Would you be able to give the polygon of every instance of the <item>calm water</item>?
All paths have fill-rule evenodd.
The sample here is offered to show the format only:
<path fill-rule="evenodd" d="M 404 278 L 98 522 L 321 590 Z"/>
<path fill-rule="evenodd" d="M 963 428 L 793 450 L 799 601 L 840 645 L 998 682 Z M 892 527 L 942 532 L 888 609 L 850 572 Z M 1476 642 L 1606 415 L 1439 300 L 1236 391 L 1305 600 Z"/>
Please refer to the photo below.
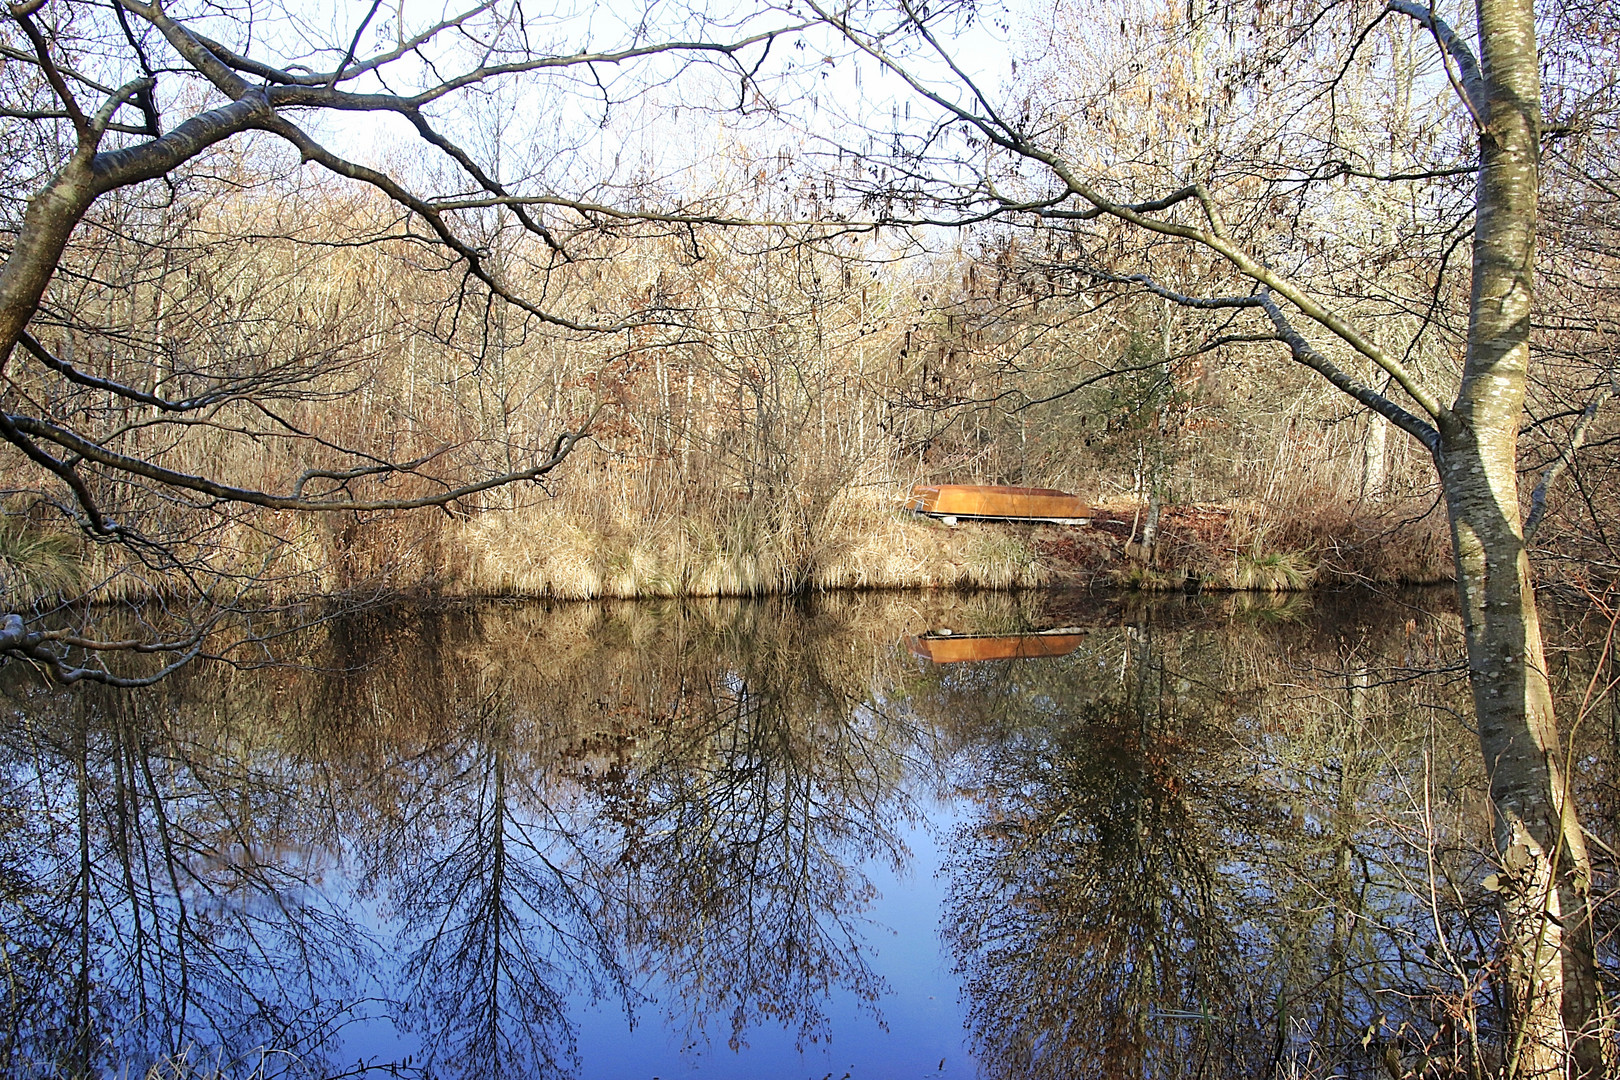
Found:
<path fill-rule="evenodd" d="M 493 1077 L 1026 1077 L 1382 1073 L 1385 1050 L 1457 1053 L 1456 1003 L 1489 958 L 1489 927 L 1475 917 L 1484 821 L 1476 743 L 1459 716 L 1466 689 L 1446 667 L 1457 645 L 1443 595 L 1248 602 L 1208 597 L 1146 604 L 1060 596 L 887 596 L 759 603 L 490 606 L 446 615 L 399 609 L 331 625 L 302 643 L 302 665 L 243 671 L 198 667 L 149 692 L 53 691 L 16 676 L 5 686 L 0 903 L 8 998 L 0 1063 L 9 1075 L 135 1075 L 176 1058 L 224 1075 Z M 1489 998 L 1468 1017 L 1489 1036 Z"/>

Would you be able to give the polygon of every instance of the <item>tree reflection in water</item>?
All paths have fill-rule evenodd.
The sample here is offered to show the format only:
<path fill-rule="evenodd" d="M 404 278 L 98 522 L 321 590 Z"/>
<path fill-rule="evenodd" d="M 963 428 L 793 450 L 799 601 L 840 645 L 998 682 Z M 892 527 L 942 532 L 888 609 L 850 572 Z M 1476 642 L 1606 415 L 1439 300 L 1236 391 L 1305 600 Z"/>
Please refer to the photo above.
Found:
<path fill-rule="evenodd" d="M 683 677 L 646 743 L 600 780 L 603 806 L 635 809 L 614 814 L 623 834 L 624 896 L 622 938 L 642 968 L 675 992 L 666 1012 L 670 1024 L 690 1037 L 708 1036 L 711 1023 L 726 1023 L 728 1046 L 742 1046 L 750 1028 L 772 1021 L 795 1033 L 799 1045 L 828 1036 L 826 1001 L 840 987 L 870 1005 L 884 989 L 865 955 L 862 915 L 875 894 L 861 867 L 877 860 L 898 868 L 907 852 L 894 829 L 908 808 L 901 784 L 916 733 L 858 697 L 825 662 L 804 664 L 821 649 L 803 638 L 752 652 L 743 665 L 719 675 Z"/>
<path fill-rule="evenodd" d="M 1145 634 L 1115 693 L 1095 695 L 1051 683 L 1053 675 L 1093 669 L 1084 660 L 1037 669 L 989 698 L 1001 737 L 984 749 L 970 782 L 984 794 L 986 812 L 956 839 L 949 939 L 963 961 L 983 1063 L 996 1075 L 1042 1077 L 1178 1072 L 1184 1064 L 1211 1075 L 1231 1075 L 1254 1048 L 1222 1039 L 1231 1030 L 1252 1037 L 1254 1028 L 1218 1024 L 1213 1017 L 1237 1006 L 1254 1015 L 1238 978 L 1240 912 L 1216 879 L 1232 832 L 1257 831 L 1266 820 L 1198 769 L 1191 751 L 1201 732 L 1162 714 L 1163 667 Z"/>
<path fill-rule="evenodd" d="M 954 838 L 947 934 L 969 994 L 969 1024 L 985 1071 L 1005 1077 L 1325 1075 L 1487 1071 L 1492 1060 L 1478 1030 L 1498 1020 L 1487 999 L 1462 1003 L 1491 947 L 1455 899 L 1478 894 L 1484 867 L 1466 848 L 1435 846 L 1435 836 L 1485 836 L 1483 820 L 1469 821 L 1468 793 L 1478 785 L 1460 726 L 1437 727 L 1413 718 L 1453 698 L 1459 688 L 1369 672 L 1364 661 L 1393 644 L 1359 626 L 1290 627 L 1285 636 L 1166 633 L 1143 621 L 1060 662 L 943 676 L 930 706 L 959 714 L 967 764 L 957 781 L 984 809 Z"/>
<path fill-rule="evenodd" d="M 601 900 L 589 886 L 595 854 L 560 819 L 544 771 L 527 769 L 512 741 L 516 723 L 500 695 L 472 699 L 466 714 L 446 718 L 452 737 L 417 759 L 421 783 L 401 792 L 402 812 L 383 868 L 401 925 L 401 947 L 410 981 L 404 1004 L 410 1027 L 423 1037 L 423 1064 L 435 1076 L 558 1075 L 577 1063 L 567 1011 L 569 993 L 581 982 L 595 995 L 627 992 L 627 981 L 596 913 Z"/>
<path fill-rule="evenodd" d="M 319 832 L 320 805 L 304 798 L 296 775 L 256 769 L 251 742 L 203 739 L 166 721 L 164 696 L 151 695 L 148 707 L 88 686 L 80 694 L 48 700 L 22 689 L 7 695 L 18 709 L 5 738 L 4 932 L 8 973 L 6 1023 L 0 1061 L 8 1075 L 86 1076 L 115 1071 L 138 1075 L 150 1062 L 190 1060 L 230 1073 L 282 1068 L 266 1059 L 266 1047 L 288 1060 L 314 1058 L 346 1019 L 369 953 L 367 937 L 324 899 L 321 885 L 329 860 L 309 838 Z"/>
<path fill-rule="evenodd" d="M 1213 602 L 1147 611 L 1038 612 L 1039 598 L 882 597 L 793 605 L 489 607 L 452 616 L 399 610 L 335 625 L 310 646 L 311 669 L 195 670 L 148 692 L 46 691 L 11 669 L 3 689 L 11 719 L 0 738 L 0 923 L 7 965 L 0 1070 L 17 1076 L 131 1074 L 176 1058 L 233 1073 L 330 1076 L 368 1065 L 430 1076 L 567 1075 L 592 1061 L 575 1028 L 581 1003 L 593 998 L 713 1054 L 779 1029 L 800 1046 L 839 1036 L 830 1017 L 853 1001 L 879 1024 L 886 985 L 870 949 L 876 868 L 918 874 L 904 840 L 934 796 L 965 809 L 946 868 L 945 940 L 961 974 L 968 1036 L 986 1074 L 1013 1077 L 1379 1073 L 1488 1066 L 1498 1018 L 1478 985 L 1493 956 L 1469 837 L 1486 837 L 1468 733 L 1447 713 L 1461 688 L 1391 670 L 1438 664 L 1452 645 L 1443 621 L 1359 613 L 1245 614 Z M 1085 643 L 1067 658 L 924 666 L 896 646 L 901 634 L 930 625 L 1023 628 L 1043 621 L 1089 624 Z"/>
<path fill-rule="evenodd" d="M 91 1076 L 183 1061 L 234 1071 L 317 1076 L 352 1068 L 342 1029 L 360 1019 L 364 1052 L 392 1025 L 417 1040 L 408 1064 L 368 1053 L 366 1064 L 444 1075 L 567 1075 L 579 1065 L 569 1008 L 580 996 L 614 999 L 633 1015 L 650 979 L 667 989 L 667 1018 L 698 1040 L 714 1032 L 736 1047 L 757 1024 L 781 1025 L 803 1042 L 827 1035 L 826 998 L 839 990 L 871 1003 L 882 988 L 864 953 L 862 912 L 873 894 L 861 864 L 899 861 L 909 727 L 888 722 L 869 705 L 873 666 L 893 652 L 887 623 L 859 638 L 865 669 L 850 660 L 851 637 L 817 638 L 832 626 L 766 605 L 720 605 L 705 613 L 578 607 L 552 613 L 493 609 L 465 620 L 402 613 L 334 625 L 311 657 L 322 670 L 193 673 L 147 693 L 49 692 L 19 678 L 5 688 L 20 721 L 5 731 L 5 894 L 0 898 L 10 976 L 2 1063 L 8 1072 Z"/>

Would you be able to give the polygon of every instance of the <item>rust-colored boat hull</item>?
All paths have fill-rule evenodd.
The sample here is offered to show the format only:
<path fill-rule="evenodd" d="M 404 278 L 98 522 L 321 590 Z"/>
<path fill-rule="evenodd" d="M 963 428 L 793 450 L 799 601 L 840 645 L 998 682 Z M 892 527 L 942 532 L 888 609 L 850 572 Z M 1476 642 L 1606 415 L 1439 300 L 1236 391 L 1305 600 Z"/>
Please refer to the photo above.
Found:
<path fill-rule="evenodd" d="M 1067 655 L 1079 647 L 1086 635 L 1074 633 L 995 636 L 908 637 L 905 643 L 912 654 L 935 663 L 948 663 L 1000 659 L 1054 657 Z"/>
<path fill-rule="evenodd" d="M 1086 521 L 1093 515 L 1093 508 L 1082 503 L 1077 496 L 1053 489 L 979 485 L 919 485 L 914 485 L 904 506 L 915 512 L 936 517 L 977 518 L 1016 520 Z"/>

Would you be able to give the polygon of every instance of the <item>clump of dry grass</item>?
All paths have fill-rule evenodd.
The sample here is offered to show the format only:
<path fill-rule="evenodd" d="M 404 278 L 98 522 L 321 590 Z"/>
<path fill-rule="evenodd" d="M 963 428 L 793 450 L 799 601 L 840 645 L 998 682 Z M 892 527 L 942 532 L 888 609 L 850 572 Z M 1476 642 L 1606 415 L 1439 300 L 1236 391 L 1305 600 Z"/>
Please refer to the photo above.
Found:
<path fill-rule="evenodd" d="M 81 562 L 78 542 L 71 536 L 34 524 L 21 514 L 0 513 L 0 602 L 6 611 L 31 607 L 77 590 L 81 577 Z"/>
<path fill-rule="evenodd" d="M 1273 551 L 1262 552 L 1239 553 L 1234 557 L 1230 579 L 1231 588 L 1242 591 L 1275 592 L 1302 591 L 1311 585 L 1318 568 L 1309 551 Z"/>

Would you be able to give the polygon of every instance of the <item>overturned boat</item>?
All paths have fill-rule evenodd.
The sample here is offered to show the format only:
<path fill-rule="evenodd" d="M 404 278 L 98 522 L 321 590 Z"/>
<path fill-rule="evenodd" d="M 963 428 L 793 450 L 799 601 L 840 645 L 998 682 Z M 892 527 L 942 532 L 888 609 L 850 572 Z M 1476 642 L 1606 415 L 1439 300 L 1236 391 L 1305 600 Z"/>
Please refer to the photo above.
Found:
<path fill-rule="evenodd" d="M 985 485 L 914 485 L 904 505 L 906 509 L 953 524 L 959 519 L 1023 521 L 1084 525 L 1089 523 L 1095 512 L 1075 495 L 1054 489 Z"/>

